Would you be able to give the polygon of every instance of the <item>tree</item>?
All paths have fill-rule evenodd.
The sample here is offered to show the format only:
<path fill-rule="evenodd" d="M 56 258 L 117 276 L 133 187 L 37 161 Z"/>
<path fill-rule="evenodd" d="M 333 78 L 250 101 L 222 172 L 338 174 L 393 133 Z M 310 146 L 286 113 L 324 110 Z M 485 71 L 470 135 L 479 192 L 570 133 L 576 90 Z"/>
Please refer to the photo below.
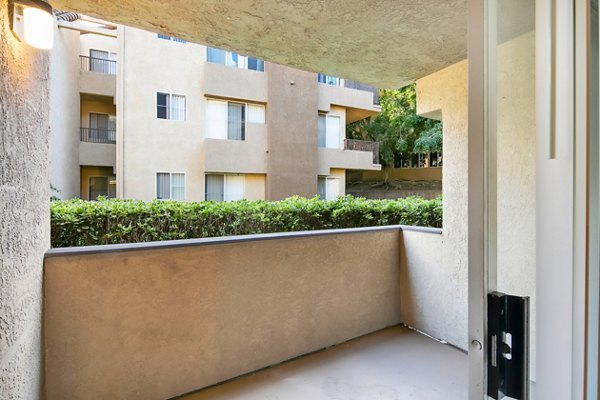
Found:
<path fill-rule="evenodd" d="M 396 160 L 411 158 L 412 154 L 427 153 L 442 150 L 442 126 L 441 122 L 417 116 L 416 111 L 416 95 L 415 84 L 399 89 L 380 89 L 379 93 L 380 97 L 381 112 L 375 117 L 355 122 L 347 126 L 347 137 L 352 139 L 367 140 L 379 142 L 380 162 L 384 170 L 384 180 L 388 182 L 389 168 L 393 168 Z"/>

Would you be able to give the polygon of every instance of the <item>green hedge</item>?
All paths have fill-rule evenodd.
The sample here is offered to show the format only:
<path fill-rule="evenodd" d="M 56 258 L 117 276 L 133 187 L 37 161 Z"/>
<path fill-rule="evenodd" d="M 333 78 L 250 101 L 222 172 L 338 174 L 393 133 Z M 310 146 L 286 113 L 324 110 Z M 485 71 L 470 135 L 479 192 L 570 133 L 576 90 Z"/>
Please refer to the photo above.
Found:
<path fill-rule="evenodd" d="M 294 197 L 278 202 L 257 201 L 217 202 L 201 202 L 191 203 L 171 201 L 158 201 L 148 202 L 116 199 L 96 201 L 73 200 L 51 202 L 51 247 L 62 247 L 155 241 L 262 233 L 389 225 L 398 224 L 441 227 L 442 215 L 442 199 L 427 200 L 417 197 L 394 200 L 370 200 L 345 196 L 332 201 Z"/>

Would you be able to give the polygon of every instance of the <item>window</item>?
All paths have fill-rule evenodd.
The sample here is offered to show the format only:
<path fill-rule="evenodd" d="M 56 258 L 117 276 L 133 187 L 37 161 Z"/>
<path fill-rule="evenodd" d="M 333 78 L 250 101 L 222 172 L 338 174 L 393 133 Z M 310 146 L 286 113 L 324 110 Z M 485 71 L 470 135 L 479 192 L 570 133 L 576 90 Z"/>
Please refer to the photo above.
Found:
<path fill-rule="evenodd" d="M 333 115 L 319 114 L 318 119 L 318 147 L 335 148 L 341 148 L 340 133 L 340 117 Z"/>
<path fill-rule="evenodd" d="M 100 196 L 104 196 L 108 198 L 112 198 L 116 197 L 116 180 L 114 177 L 110 178 L 105 176 L 90 176 L 89 179 L 89 200 L 96 200 Z"/>
<path fill-rule="evenodd" d="M 340 180 L 337 178 L 322 177 L 318 177 L 317 186 L 317 190 L 318 194 L 321 199 L 330 201 L 336 199 L 340 194 Z"/>
<path fill-rule="evenodd" d="M 214 48 L 207 47 L 207 61 L 213 63 L 221 64 L 229 66 L 263 72 L 264 70 L 264 61 L 256 58 L 240 55 L 236 53 Z"/>
<path fill-rule="evenodd" d="M 88 141 L 99 143 L 114 143 L 116 140 L 115 134 L 116 128 L 116 116 L 107 114 L 95 113 L 89 113 L 89 125 L 87 137 Z"/>
<path fill-rule="evenodd" d="M 166 119 L 178 121 L 185 121 L 186 117 L 186 97 L 182 95 L 178 95 L 165 93 L 157 92 L 157 118 L 162 119 Z"/>
<path fill-rule="evenodd" d="M 430 166 L 433 167 L 441 167 L 443 166 L 442 157 L 442 153 L 440 152 L 433 152 L 431 153 L 430 154 Z"/>
<path fill-rule="evenodd" d="M 237 140 L 245 140 L 246 136 L 246 123 L 257 123 L 264 124 L 265 120 L 265 107 L 261 105 L 248 104 L 215 100 L 208 100 L 207 105 L 207 123 L 206 138 Z"/>
<path fill-rule="evenodd" d="M 185 200 L 185 174 L 181 173 L 156 173 L 156 198 L 166 200 L 170 199 L 182 201 Z"/>
<path fill-rule="evenodd" d="M 89 70 L 95 72 L 116 75 L 116 63 L 117 57 L 116 53 L 100 50 L 94 49 L 90 49 L 89 54 Z"/>
<path fill-rule="evenodd" d="M 319 73 L 317 78 L 319 83 L 322 83 L 335 86 L 340 86 L 342 85 L 342 81 L 340 78 L 333 76 L 323 74 Z"/>
<path fill-rule="evenodd" d="M 218 202 L 225 201 L 233 201 L 240 200 L 245 198 L 245 179 L 244 175 L 207 174 L 205 181 L 205 199 L 208 201 L 214 201 Z"/>
<path fill-rule="evenodd" d="M 172 41 L 180 43 L 188 43 L 183 39 L 161 34 L 157 34 L 157 37 L 161 39 Z"/>

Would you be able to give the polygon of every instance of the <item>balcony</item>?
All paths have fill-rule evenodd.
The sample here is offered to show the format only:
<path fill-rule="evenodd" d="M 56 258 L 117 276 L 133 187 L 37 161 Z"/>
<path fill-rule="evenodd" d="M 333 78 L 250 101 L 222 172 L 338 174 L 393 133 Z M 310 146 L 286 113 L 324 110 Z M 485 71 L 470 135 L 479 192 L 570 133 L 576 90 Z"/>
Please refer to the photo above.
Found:
<path fill-rule="evenodd" d="M 344 139 L 344 150 L 350 150 L 371 152 L 373 156 L 373 164 L 379 164 L 379 142 L 357 140 L 351 139 Z"/>
<path fill-rule="evenodd" d="M 379 92 L 377 87 L 346 79 L 342 79 L 338 77 L 323 74 L 319 73 L 317 78 L 319 83 L 321 83 L 333 86 L 340 86 L 353 89 L 360 90 L 373 93 L 373 104 L 379 105 Z"/>
<path fill-rule="evenodd" d="M 267 76 L 262 72 L 248 69 L 236 68 L 221 64 L 209 62 L 207 62 L 202 65 L 200 73 L 203 90 L 206 96 L 234 99 L 238 99 L 252 102 L 267 103 L 268 97 L 267 91 L 268 87 L 267 82 Z"/>
<path fill-rule="evenodd" d="M 379 104 L 378 89 L 374 87 L 356 82 L 319 74 L 318 96 L 318 110 L 325 112 L 330 112 L 332 105 L 342 106 L 346 108 L 346 123 L 350 123 L 372 116 L 377 115 L 381 110 Z"/>
<path fill-rule="evenodd" d="M 247 123 L 245 133 L 245 140 L 236 140 L 205 138 L 202 142 L 200 153 L 200 157 L 204 170 L 208 172 L 229 173 L 262 174 L 267 174 L 267 129 L 265 124 Z"/>
<path fill-rule="evenodd" d="M 96 58 L 80 55 L 80 66 L 81 70 L 80 83 L 80 93 L 84 93 L 98 95 L 116 97 L 116 85 L 117 61 Z"/>
<path fill-rule="evenodd" d="M 356 229 L 275 234 L 52 250 L 46 255 L 44 289 L 45 296 L 46 390 L 47 399 L 87 398 L 163 399 L 188 393 L 338 344 L 332 349 L 305 357 L 229 384 L 192 395 L 191 399 L 217 398 L 356 399 L 393 398 L 466 399 L 467 357 L 465 353 L 400 326 L 406 324 L 462 348 L 466 347 L 466 304 L 454 271 L 442 262 L 443 237 L 439 229 L 392 226 Z"/>
<path fill-rule="evenodd" d="M 381 171 L 381 166 L 379 163 L 379 143 L 375 142 L 346 139 L 344 139 L 344 148 L 319 147 L 317 156 L 318 160 L 318 175 L 329 175 L 331 169 L 361 170 L 368 171 Z"/>
<path fill-rule="evenodd" d="M 79 165 L 85 166 L 94 165 L 92 166 L 116 167 L 116 133 L 114 130 L 102 129 L 97 129 L 81 127 L 80 132 L 79 159 Z"/>
<path fill-rule="evenodd" d="M 80 127 L 80 140 L 83 142 L 93 143 L 116 144 L 116 131 L 114 130 L 89 128 L 85 127 Z"/>
<path fill-rule="evenodd" d="M 83 71 L 87 71 L 99 73 L 103 74 L 116 75 L 117 62 L 113 60 L 103 59 L 80 55 L 80 66 Z"/>

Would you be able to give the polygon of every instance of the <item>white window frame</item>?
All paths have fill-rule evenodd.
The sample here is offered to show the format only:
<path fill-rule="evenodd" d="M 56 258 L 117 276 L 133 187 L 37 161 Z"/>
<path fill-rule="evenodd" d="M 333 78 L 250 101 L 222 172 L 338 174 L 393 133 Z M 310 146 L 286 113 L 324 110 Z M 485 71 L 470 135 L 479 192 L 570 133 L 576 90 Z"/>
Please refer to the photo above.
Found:
<path fill-rule="evenodd" d="M 342 120 L 340 115 L 329 113 L 318 113 L 318 116 L 325 116 L 325 147 L 318 146 L 324 148 L 339 149 L 343 149 L 342 130 Z M 339 124 L 336 137 L 336 145 L 334 146 L 331 145 L 331 141 L 327 139 L 330 138 L 329 131 L 328 126 L 329 128 L 329 119 L 335 118 L 338 120 Z"/>
<path fill-rule="evenodd" d="M 236 174 L 214 173 L 205 173 L 205 183 L 208 176 L 223 176 L 223 185 L 222 189 L 223 197 L 223 201 L 236 201 L 246 199 L 246 174 Z M 227 198 L 227 186 L 228 178 L 230 179 L 232 176 L 237 178 L 241 176 L 243 185 L 242 188 L 242 195 L 240 199 L 236 200 L 231 200 Z M 207 199 L 207 193 L 205 193 L 204 198 Z M 205 186 L 206 189 L 206 183 Z"/>
<path fill-rule="evenodd" d="M 155 190 L 154 191 L 155 195 L 154 198 L 158 200 L 163 200 L 167 201 L 171 200 L 178 201 L 184 201 L 187 197 L 187 177 L 185 172 L 177 172 L 157 171 L 154 175 Z M 169 199 L 158 199 L 158 174 L 169 174 Z M 183 189 L 183 199 L 173 199 L 173 175 L 183 175 L 183 180 L 184 184 Z"/>
<path fill-rule="evenodd" d="M 318 176 L 318 180 L 320 179 L 324 179 L 325 181 L 325 199 L 320 199 L 322 200 L 333 201 L 337 199 L 338 197 L 342 195 L 340 189 L 341 179 L 337 177 L 327 176 Z M 330 184 L 330 182 L 336 182 L 337 184 L 337 196 L 333 197 L 329 190 Z"/>
<path fill-rule="evenodd" d="M 156 119 L 163 120 L 168 120 L 172 121 L 185 122 L 187 119 L 187 96 L 183 94 L 177 93 L 171 93 L 166 91 L 162 91 L 158 90 L 155 96 L 155 107 Z M 173 96 L 183 97 L 184 106 L 183 111 L 183 119 L 173 119 L 172 117 L 174 114 L 174 107 L 172 99 Z M 166 114 L 166 118 L 160 118 L 158 115 L 158 94 L 162 94 L 167 96 Z"/>

